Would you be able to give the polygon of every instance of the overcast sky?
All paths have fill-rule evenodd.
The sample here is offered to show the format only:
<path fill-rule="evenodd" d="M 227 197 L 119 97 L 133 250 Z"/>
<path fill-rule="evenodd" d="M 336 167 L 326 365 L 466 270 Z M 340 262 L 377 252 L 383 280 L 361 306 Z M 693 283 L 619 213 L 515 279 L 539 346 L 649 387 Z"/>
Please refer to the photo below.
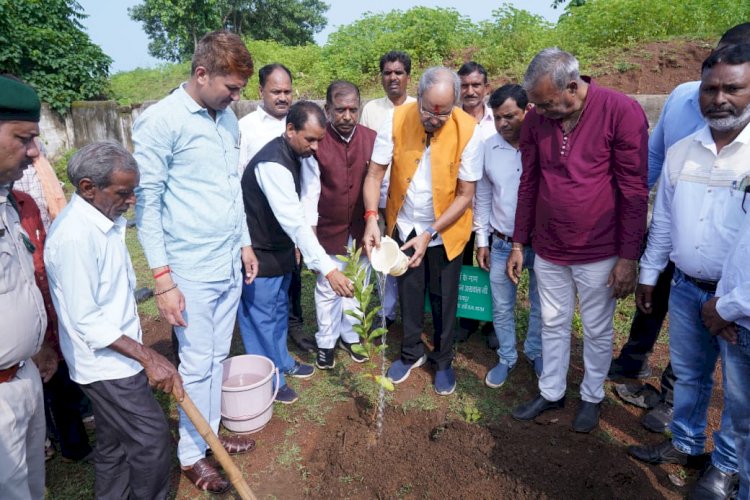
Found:
<path fill-rule="evenodd" d="M 114 60 L 111 69 L 112 73 L 129 70 L 139 67 L 150 67 L 161 62 L 149 56 L 147 50 L 148 40 L 140 24 L 130 20 L 126 9 L 140 2 L 136 0 L 78 0 L 88 17 L 83 22 L 92 40 L 99 45 Z M 406 10 L 415 6 L 453 8 L 475 21 L 490 19 L 492 11 L 504 3 L 482 0 L 451 1 L 445 0 L 380 0 L 374 2 L 351 0 L 325 0 L 331 6 L 327 13 L 328 24 L 324 31 L 315 36 L 317 43 L 324 44 L 328 35 L 341 25 L 348 24 L 358 19 L 366 12 L 387 12 L 395 9 Z M 506 2 L 540 15 L 551 21 L 556 21 L 561 12 L 550 7 L 552 0 L 517 0 Z"/>

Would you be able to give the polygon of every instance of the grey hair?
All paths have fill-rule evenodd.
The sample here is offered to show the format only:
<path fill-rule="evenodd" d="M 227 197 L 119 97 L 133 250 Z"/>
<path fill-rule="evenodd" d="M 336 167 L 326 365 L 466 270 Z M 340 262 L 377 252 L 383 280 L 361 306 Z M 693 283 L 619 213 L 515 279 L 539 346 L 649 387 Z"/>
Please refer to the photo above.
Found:
<path fill-rule="evenodd" d="M 130 172 L 138 172 L 138 167 L 135 159 L 122 145 L 113 141 L 103 141 L 89 144 L 75 153 L 68 163 L 67 174 L 72 184 L 77 188 L 81 180 L 88 177 L 98 188 L 104 188 L 110 185 L 112 173 L 116 170 Z"/>
<path fill-rule="evenodd" d="M 528 91 L 538 84 L 541 79 L 545 76 L 549 76 L 556 87 L 560 90 L 565 89 L 569 82 L 580 79 L 578 60 L 571 54 L 556 47 L 542 49 L 532 60 L 528 67 L 524 77 L 523 87 Z"/>
<path fill-rule="evenodd" d="M 420 100 L 425 92 L 437 84 L 444 82 L 449 79 L 452 83 L 454 88 L 454 103 L 458 102 L 460 98 L 460 79 L 456 72 L 444 66 L 434 66 L 426 69 L 420 79 L 418 86 L 417 95 Z"/>

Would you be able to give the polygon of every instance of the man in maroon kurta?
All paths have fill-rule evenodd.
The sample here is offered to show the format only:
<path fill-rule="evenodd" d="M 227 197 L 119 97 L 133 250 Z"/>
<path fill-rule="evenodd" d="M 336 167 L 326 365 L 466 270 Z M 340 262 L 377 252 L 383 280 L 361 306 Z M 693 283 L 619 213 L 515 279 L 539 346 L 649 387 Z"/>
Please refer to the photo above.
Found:
<path fill-rule="evenodd" d="M 528 113 L 522 128 L 520 143 L 523 167 L 513 239 L 515 250 L 531 244 L 537 256 L 535 270 L 541 299 L 544 370 L 539 380 L 540 395 L 515 409 L 512 416 L 519 420 L 531 420 L 543 411 L 563 407 L 569 361 L 571 324 L 578 296 L 583 327 L 585 376 L 581 385 L 581 402 L 572 427 L 579 432 L 591 432 L 598 423 L 600 403 L 604 397 L 603 386 L 612 357 L 613 317 L 617 298 L 625 297 L 634 290 L 637 261 L 645 229 L 648 195 L 647 184 L 647 121 L 640 104 L 621 93 L 595 85 L 589 78 L 579 76 L 577 60 L 569 53 L 553 48 L 541 51 L 532 61 L 526 73 L 524 85 L 535 108 Z M 508 274 L 515 279 L 520 275 L 523 251 L 512 251 L 508 263 Z"/>
<path fill-rule="evenodd" d="M 311 157 L 303 160 L 302 185 L 302 200 L 305 205 L 308 222 L 316 232 L 319 242 L 330 256 L 345 254 L 347 246 L 354 240 L 360 245 L 364 231 L 364 206 L 362 188 L 377 132 L 358 124 L 360 107 L 360 93 L 356 85 L 345 81 L 335 81 L 328 87 L 325 108 L 329 121 L 324 139 L 320 142 L 317 152 Z M 360 307 L 355 299 L 337 296 L 324 276 L 318 276 L 315 292 L 316 311 L 318 326 L 316 341 L 318 348 L 316 366 L 321 369 L 331 369 L 335 366 L 334 350 L 337 342 L 358 363 L 367 359 L 352 350 L 352 345 L 360 341 L 353 329 L 353 318 L 345 314 L 346 310 Z M 343 270 L 344 263 L 334 258 L 334 262 Z"/>

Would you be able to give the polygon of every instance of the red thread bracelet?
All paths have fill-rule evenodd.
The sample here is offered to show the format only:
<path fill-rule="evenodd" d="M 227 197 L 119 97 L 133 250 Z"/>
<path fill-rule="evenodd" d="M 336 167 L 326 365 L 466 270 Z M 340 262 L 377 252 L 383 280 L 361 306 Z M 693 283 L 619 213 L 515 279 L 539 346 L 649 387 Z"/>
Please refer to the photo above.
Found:
<path fill-rule="evenodd" d="M 160 277 L 170 273 L 171 271 L 171 270 L 168 266 L 166 269 L 157 273 L 153 275 L 153 278 L 156 279 Z"/>
<path fill-rule="evenodd" d="M 376 218 L 378 217 L 378 213 L 377 210 L 366 210 L 364 214 L 364 219 L 366 220 L 371 216 L 375 216 Z"/>

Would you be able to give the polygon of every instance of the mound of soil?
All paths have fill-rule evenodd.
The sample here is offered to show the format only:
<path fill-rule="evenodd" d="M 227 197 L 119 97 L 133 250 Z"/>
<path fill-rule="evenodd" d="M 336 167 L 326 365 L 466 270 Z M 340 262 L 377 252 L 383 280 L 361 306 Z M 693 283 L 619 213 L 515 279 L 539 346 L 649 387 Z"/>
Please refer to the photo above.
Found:
<path fill-rule="evenodd" d="M 670 40 L 649 43 L 632 48 L 624 48 L 620 54 L 605 66 L 594 67 L 590 70 L 600 85 L 616 89 L 628 94 L 669 94 L 679 84 L 700 79 L 700 69 L 703 61 L 714 47 L 714 43 L 702 41 Z"/>
<path fill-rule="evenodd" d="M 680 498 L 676 492 L 667 490 L 657 491 L 641 469 L 628 459 L 620 447 L 571 431 L 556 418 L 540 423 L 518 423 L 506 418 L 487 427 L 456 420 L 446 420 L 444 414 L 437 412 L 403 412 L 391 410 L 386 413 L 383 435 L 375 441 L 374 427 L 355 414 L 345 416 L 346 425 L 324 435 L 307 467 L 316 497 L 327 498 L 565 498 Z"/>

